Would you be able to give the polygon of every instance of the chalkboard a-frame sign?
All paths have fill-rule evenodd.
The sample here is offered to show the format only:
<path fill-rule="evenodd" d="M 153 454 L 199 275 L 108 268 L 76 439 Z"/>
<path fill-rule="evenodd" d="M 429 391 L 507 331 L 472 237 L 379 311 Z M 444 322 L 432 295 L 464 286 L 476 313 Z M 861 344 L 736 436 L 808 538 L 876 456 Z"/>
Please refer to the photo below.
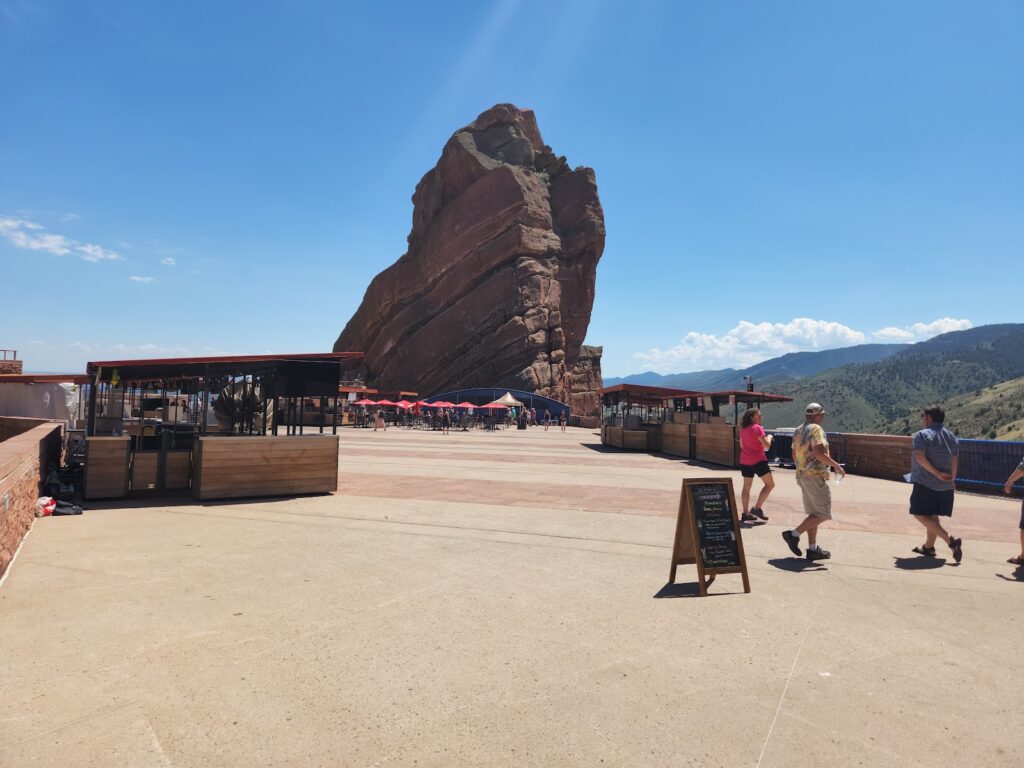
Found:
<path fill-rule="evenodd" d="M 677 565 L 696 564 L 698 573 L 700 596 L 706 596 L 708 587 L 718 574 L 741 573 L 745 593 L 750 593 L 750 587 L 731 478 L 683 479 L 677 522 L 669 583 L 675 583 Z"/>

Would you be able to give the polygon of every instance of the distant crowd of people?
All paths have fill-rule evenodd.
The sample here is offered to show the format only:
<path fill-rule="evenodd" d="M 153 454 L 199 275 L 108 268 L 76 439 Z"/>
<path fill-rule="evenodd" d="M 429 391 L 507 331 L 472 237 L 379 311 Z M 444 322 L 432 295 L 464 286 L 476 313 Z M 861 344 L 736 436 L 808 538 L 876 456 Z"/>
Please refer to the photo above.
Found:
<path fill-rule="evenodd" d="M 940 538 L 949 549 L 955 562 L 962 562 L 964 542 L 944 528 L 943 517 L 948 521 L 953 513 L 959 449 L 956 435 L 944 425 L 945 413 L 940 405 L 931 405 L 921 410 L 922 428 L 913 435 L 909 479 L 912 484 L 908 511 L 925 529 L 925 542 L 912 550 L 922 557 L 937 557 L 936 543 Z M 807 535 L 806 558 L 812 561 L 829 559 L 832 554 L 817 543 L 817 528 L 832 517 L 831 505 L 830 470 L 835 472 L 837 481 L 845 477 L 845 470 L 830 454 L 828 439 L 823 427 L 826 411 L 820 403 L 809 403 L 805 410 L 805 421 L 793 433 L 792 451 L 805 519 L 796 527 L 781 534 L 787 546 L 798 557 L 802 555 L 801 546 L 802 536 Z M 743 415 L 740 425 L 740 467 L 743 480 L 741 495 L 742 510 L 741 521 L 751 523 L 768 521 L 763 507 L 775 486 L 767 456 L 772 440 L 761 425 L 761 411 L 751 407 Z M 1020 526 L 1021 552 L 1007 561 L 1012 564 L 1024 567 L 1024 503 L 1022 503 Z M 1024 459 L 1005 481 L 1004 492 L 1011 495 L 1015 482 L 1024 476 Z M 763 484 L 754 504 L 750 506 L 751 488 L 755 477 L 759 477 Z"/>
<path fill-rule="evenodd" d="M 452 427 L 465 430 L 471 427 L 492 428 L 500 424 L 508 427 L 515 426 L 522 428 L 543 425 L 545 432 L 556 424 L 565 433 L 568 421 L 564 410 L 554 417 L 546 407 L 539 414 L 535 407 L 513 407 L 496 416 L 490 409 L 477 408 L 472 411 L 465 409 L 433 409 L 428 413 L 414 413 L 410 410 L 389 412 L 379 408 L 373 415 L 372 420 L 374 431 L 384 431 L 390 426 L 427 426 L 448 435 Z"/>

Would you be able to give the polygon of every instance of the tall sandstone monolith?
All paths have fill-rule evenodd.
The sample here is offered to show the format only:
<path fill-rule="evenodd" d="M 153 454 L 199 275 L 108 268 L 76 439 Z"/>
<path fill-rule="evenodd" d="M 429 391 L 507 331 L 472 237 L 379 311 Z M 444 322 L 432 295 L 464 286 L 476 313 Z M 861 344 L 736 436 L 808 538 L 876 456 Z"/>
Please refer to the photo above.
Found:
<path fill-rule="evenodd" d="M 336 341 L 334 350 L 364 351 L 363 372 L 368 384 L 387 390 L 413 390 L 425 395 L 472 387 L 520 388 L 570 403 L 577 415 L 598 415 L 601 347 L 583 347 L 594 299 L 596 268 L 604 247 L 605 227 L 593 169 L 584 167 L 572 169 L 543 142 L 533 112 L 502 103 L 493 107 L 450 137 L 436 166 L 421 179 L 413 196 L 413 223 L 406 254 L 372 280 L 361 304 Z"/>

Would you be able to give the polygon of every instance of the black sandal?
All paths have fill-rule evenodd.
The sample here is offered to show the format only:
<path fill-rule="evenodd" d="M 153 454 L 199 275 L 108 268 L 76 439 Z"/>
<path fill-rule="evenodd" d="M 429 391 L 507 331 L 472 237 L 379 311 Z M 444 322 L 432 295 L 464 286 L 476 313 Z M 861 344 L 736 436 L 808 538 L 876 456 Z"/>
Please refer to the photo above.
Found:
<path fill-rule="evenodd" d="M 923 556 L 932 557 L 936 557 L 936 551 L 934 547 L 929 547 L 922 545 L 913 548 L 913 552 Z"/>
<path fill-rule="evenodd" d="M 962 539 L 954 537 L 950 537 L 949 541 L 949 545 L 952 551 L 955 562 L 960 563 L 962 559 Z"/>

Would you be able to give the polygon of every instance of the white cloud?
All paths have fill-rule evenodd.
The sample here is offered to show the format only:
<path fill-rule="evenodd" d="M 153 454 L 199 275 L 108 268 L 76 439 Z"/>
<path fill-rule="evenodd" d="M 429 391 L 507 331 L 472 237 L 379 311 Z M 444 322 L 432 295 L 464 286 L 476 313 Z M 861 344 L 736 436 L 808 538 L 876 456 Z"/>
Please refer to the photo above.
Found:
<path fill-rule="evenodd" d="M 172 266 L 176 265 L 176 259 L 173 257 L 166 257 L 160 260 L 162 265 L 168 266 Z"/>
<path fill-rule="evenodd" d="M 122 256 L 116 252 L 108 250 L 98 245 L 92 244 L 84 244 L 76 247 L 77 251 L 83 254 L 82 258 L 93 263 L 105 260 L 115 261 L 118 260 L 124 260 Z"/>
<path fill-rule="evenodd" d="M 82 216 L 72 212 L 66 212 L 60 216 L 62 221 L 69 222 L 78 221 L 83 219 Z"/>
<path fill-rule="evenodd" d="M 690 332 L 675 346 L 666 350 L 655 348 L 633 355 L 636 359 L 643 362 L 655 371 L 663 373 L 731 367 L 746 367 L 770 358 L 792 352 L 830 349 L 865 343 L 865 334 L 836 322 L 806 318 L 796 318 L 787 323 L 753 323 L 743 320 L 722 336 Z"/>
<path fill-rule="evenodd" d="M 142 283 L 152 283 L 156 281 L 154 277 L 147 276 L 131 275 L 128 279 L 135 282 Z"/>
<path fill-rule="evenodd" d="M 19 248 L 29 250 L 43 250 L 58 255 L 68 255 L 75 243 L 61 235 L 46 233 L 41 225 L 22 219 L 7 217 L 0 217 L 0 235 L 6 238 Z"/>
<path fill-rule="evenodd" d="M 67 255 L 75 251 L 81 254 L 82 259 L 91 262 L 124 260 L 121 255 L 98 245 L 80 242 L 60 234 L 50 233 L 40 224 L 24 219 L 0 216 L 0 235 L 6 238 L 17 247 L 25 250 L 46 251 L 55 255 Z"/>
<path fill-rule="evenodd" d="M 836 322 L 806 318 L 796 318 L 787 323 L 753 323 L 743 320 L 723 335 L 690 332 L 676 345 L 668 349 L 655 348 L 634 354 L 634 358 L 660 374 L 731 367 L 742 368 L 792 352 L 834 349 L 865 343 L 869 340 L 868 334 Z M 870 334 L 871 340 L 886 343 L 923 341 L 943 333 L 971 328 L 971 320 L 945 317 L 929 322 L 918 322 L 905 327 L 888 326 Z"/>
<path fill-rule="evenodd" d="M 891 326 L 880 329 L 872 334 L 876 340 L 889 342 L 914 342 L 923 341 L 944 333 L 972 328 L 972 322 L 967 319 L 957 319 L 946 317 L 927 323 L 919 322 L 907 327 L 899 327 Z"/>

